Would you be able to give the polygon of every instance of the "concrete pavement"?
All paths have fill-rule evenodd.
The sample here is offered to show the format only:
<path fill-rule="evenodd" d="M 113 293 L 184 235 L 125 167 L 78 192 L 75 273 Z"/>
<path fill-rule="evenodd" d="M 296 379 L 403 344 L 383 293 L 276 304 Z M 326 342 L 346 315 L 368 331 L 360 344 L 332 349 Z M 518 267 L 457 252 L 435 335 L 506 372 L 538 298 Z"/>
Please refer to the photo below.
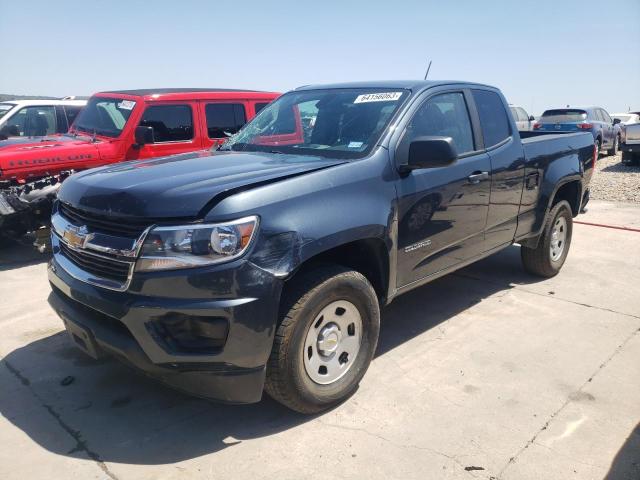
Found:
<path fill-rule="evenodd" d="M 292 413 L 269 399 L 251 406 L 222 406 L 191 398 L 156 384 L 112 360 L 94 362 L 73 347 L 47 304 L 46 264 L 26 247 L 2 247 L 0 254 L 0 357 L 0 478 L 193 479 L 331 478 L 372 479 L 635 479 L 640 475 L 640 233 L 576 224 L 571 251 L 561 274 L 543 282 L 522 272 L 516 246 L 401 297 L 384 310 L 378 353 L 359 390 L 349 401 L 329 412 L 312 418 Z M 640 206 L 594 202 L 581 221 L 639 228 Z"/>

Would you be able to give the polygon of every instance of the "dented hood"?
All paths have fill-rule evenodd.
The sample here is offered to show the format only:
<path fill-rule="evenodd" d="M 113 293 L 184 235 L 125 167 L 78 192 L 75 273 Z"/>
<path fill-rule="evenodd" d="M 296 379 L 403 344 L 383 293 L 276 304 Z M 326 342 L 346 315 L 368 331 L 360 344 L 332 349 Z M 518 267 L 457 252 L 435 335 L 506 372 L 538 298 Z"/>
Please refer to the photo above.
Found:
<path fill-rule="evenodd" d="M 58 196 L 60 200 L 78 208 L 104 214 L 162 219 L 186 217 L 195 218 L 202 215 L 221 198 L 238 191 L 340 164 L 345 161 L 315 157 L 266 153 L 212 152 L 207 151 L 141 161 L 134 161 L 85 171 L 69 177 L 63 184 Z"/>

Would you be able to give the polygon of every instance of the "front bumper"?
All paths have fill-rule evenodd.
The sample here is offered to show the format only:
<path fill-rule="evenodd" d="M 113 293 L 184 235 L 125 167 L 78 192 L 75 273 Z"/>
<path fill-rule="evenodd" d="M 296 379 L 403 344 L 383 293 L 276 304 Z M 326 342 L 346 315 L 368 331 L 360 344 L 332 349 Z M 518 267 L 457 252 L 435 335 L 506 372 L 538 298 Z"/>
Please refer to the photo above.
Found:
<path fill-rule="evenodd" d="M 638 143 L 634 143 L 630 144 L 626 143 L 621 143 L 619 147 L 621 151 L 626 152 L 634 152 L 632 153 L 640 154 L 640 142 Z"/>
<path fill-rule="evenodd" d="M 118 358 L 167 385 L 197 396 L 230 403 L 253 403 L 261 399 L 267 361 L 271 350 L 277 317 L 282 281 L 248 261 L 242 259 L 225 265 L 187 270 L 134 274 L 128 291 L 118 292 L 98 287 L 74 278 L 61 267 L 54 254 L 47 271 L 52 288 L 48 302 L 62 319 L 75 344 L 95 359 L 105 354 Z M 177 317 L 184 319 L 212 319 L 227 326 L 223 338 L 212 348 L 188 348 L 159 334 L 157 326 Z"/>

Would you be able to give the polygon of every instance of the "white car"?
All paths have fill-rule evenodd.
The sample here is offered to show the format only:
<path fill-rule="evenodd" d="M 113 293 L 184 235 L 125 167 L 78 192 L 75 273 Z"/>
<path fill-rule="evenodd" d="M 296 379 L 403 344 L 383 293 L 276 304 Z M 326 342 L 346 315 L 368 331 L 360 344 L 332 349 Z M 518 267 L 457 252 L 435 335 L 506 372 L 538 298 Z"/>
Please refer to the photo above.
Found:
<path fill-rule="evenodd" d="M 67 132 L 73 121 L 85 104 L 86 100 L 65 100 L 12 100 L 0 102 L 0 139 L 15 136 L 40 136 Z"/>
<path fill-rule="evenodd" d="M 514 120 L 519 131 L 532 131 L 532 126 L 535 121 L 534 117 L 528 114 L 524 108 L 520 106 L 509 104 L 509 107 Z"/>
<path fill-rule="evenodd" d="M 614 113 L 610 115 L 613 119 L 619 119 L 622 125 L 627 125 L 640 123 L 640 112 L 628 112 L 626 113 Z"/>

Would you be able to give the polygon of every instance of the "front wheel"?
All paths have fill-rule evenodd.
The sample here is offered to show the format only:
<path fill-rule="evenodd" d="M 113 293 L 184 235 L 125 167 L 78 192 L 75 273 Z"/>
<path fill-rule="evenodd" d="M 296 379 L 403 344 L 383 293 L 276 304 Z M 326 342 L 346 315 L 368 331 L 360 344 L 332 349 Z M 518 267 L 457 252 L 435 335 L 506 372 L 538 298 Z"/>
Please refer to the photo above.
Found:
<path fill-rule="evenodd" d="M 265 390 L 275 400 L 296 411 L 307 414 L 317 413 L 332 407 L 347 398 L 354 392 L 372 360 L 378 340 L 380 317 L 378 299 L 372 286 L 362 274 L 342 267 L 329 265 L 321 266 L 290 280 L 283 296 L 283 317 L 277 329 L 271 355 L 268 363 Z"/>
<path fill-rule="evenodd" d="M 554 205 L 549 214 L 541 237 L 538 242 L 536 248 L 521 247 L 521 258 L 526 271 L 535 275 L 548 278 L 555 276 L 560 270 L 566 260 L 571 242 L 572 234 L 572 212 L 569 203 L 563 200 Z"/>

